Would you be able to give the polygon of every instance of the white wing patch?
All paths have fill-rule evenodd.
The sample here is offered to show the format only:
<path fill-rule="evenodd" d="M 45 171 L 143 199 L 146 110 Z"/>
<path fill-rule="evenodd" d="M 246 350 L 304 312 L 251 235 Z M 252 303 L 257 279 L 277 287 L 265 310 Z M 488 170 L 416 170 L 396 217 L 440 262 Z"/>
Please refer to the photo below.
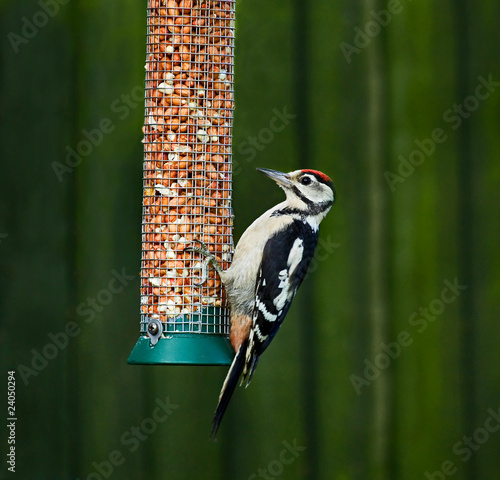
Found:
<path fill-rule="evenodd" d="M 280 280 L 280 282 L 278 286 L 280 288 L 284 288 L 286 284 L 286 282 L 288 278 L 288 273 L 287 269 L 283 269 L 283 270 L 279 272 L 278 276 Z"/>
<path fill-rule="evenodd" d="M 258 325 L 255 325 L 253 330 L 254 330 L 259 340 L 259 341 L 263 343 L 268 337 L 268 335 L 264 335 L 262 334 Z"/>
<path fill-rule="evenodd" d="M 304 248 L 302 239 L 298 238 L 295 241 L 290 251 L 287 264 L 288 264 L 288 272 L 294 271 L 301 261 L 303 257 Z"/>
<path fill-rule="evenodd" d="M 280 313 L 279 311 L 277 316 L 277 314 L 273 314 L 268 311 L 264 303 L 262 303 L 257 297 L 255 304 L 256 308 L 260 311 L 266 320 L 270 322 L 274 322 L 277 318 Z M 255 318 L 255 313 L 254 315 L 254 320 Z"/>
<path fill-rule="evenodd" d="M 300 262 L 302 261 L 304 249 L 303 240 L 298 238 L 295 241 L 290 251 L 287 262 L 287 268 L 279 272 L 279 276 L 280 282 L 279 286 L 282 290 L 280 294 L 275 298 L 273 302 L 277 309 L 277 310 L 281 311 L 287 302 L 294 294 L 290 287 L 290 274 L 293 274 Z"/>

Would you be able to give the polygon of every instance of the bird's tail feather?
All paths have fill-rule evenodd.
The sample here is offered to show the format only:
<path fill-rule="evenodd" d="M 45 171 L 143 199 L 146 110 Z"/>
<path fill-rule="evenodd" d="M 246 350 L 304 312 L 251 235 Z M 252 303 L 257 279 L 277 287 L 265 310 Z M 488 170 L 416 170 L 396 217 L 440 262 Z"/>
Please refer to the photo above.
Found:
<path fill-rule="evenodd" d="M 248 345 L 246 349 L 245 360 L 244 366 L 241 379 L 240 386 L 246 381 L 245 389 L 249 386 L 258 362 L 260 356 L 256 353 L 255 349 L 254 338 L 255 330 L 251 329 L 248 340 Z"/>
<path fill-rule="evenodd" d="M 242 343 L 232 363 L 223 385 L 219 398 L 219 401 L 212 422 L 212 428 L 210 436 L 211 438 L 215 439 L 221 422 L 232 395 L 238 383 L 239 378 L 245 366 L 246 352 L 248 345 L 248 339 Z"/>
<path fill-rule="evenodd" d="M 246 383 L 245 388 L 247 388 L 250 384 L 254 373 L 258 363 L 258 361 L 260 357 L 258 355 L 254 354 L 253 353 L 250 367 L 248 370 L 248 377 L 247 379 L 245 374 Z"/>

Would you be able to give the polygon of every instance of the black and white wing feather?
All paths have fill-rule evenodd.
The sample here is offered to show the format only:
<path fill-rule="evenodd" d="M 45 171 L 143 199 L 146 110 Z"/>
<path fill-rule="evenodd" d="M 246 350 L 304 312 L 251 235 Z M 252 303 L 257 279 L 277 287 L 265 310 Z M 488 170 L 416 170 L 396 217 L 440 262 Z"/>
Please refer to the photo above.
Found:
<path fill-rule="evenodd" d="M 242 378 L 242 384 L 248 375 L 247 386 L 250 382 L 260 356 L 275 336 L 283 321 L 289 309 L 296 292 L 304 277 L 314 253 L 318 238 L 318 230 L 313 230 L 309 224 L 300 220 L 294 220 L 291 226 L 279 232 L 268 240 L 265 246 L 256 284 L 255 299 L 255 304 L 253 312 L 253 322 L 246 353 L 245 366 Z"/>

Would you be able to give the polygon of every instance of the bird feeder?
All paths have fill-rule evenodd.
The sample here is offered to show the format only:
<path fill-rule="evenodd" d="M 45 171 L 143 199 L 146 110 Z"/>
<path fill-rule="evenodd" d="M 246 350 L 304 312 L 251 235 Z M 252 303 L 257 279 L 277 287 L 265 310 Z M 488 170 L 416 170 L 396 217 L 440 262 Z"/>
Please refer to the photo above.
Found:
<path fill-rule="evenodd" d="M 200 254 L 189 249 L 200 241 L 214 255 L 225 270 L 230 264 L 233 250 L 231 197 L 232 169 L 231 133 L 234 106 L 233 95 L 234 1 L 148 0 L 147 13 L 147 52 L 146 57 L 143 186 L 142 209 L 142 252 L 141 269 L 140 336 L 127 362 L 132 364 L 229 365 L 234 354 L 229 342 L 229 315 L 220 278 Z"/>

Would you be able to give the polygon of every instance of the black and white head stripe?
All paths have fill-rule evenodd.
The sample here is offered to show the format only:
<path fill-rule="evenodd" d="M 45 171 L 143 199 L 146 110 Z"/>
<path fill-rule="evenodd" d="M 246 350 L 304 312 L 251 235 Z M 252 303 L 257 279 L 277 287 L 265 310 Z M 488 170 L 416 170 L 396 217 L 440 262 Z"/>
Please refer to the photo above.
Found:
<path fill-rule="evenodd" d="M 305 169 L 298 172 L 296 184 L 293 189 L 295 194 L 305 203 L 309 205 L 317 203 L 322 205 L 328 208 L 332 206 L 335 200 L 336 192 L 333 182 L 327 175 L 315 170 L 309 170 Z M 320 196 L 320 193 L 325 194 Z"/>
<path fill-rule="evenodd" d="M 321 172 L 313 170 L 299 170 L 285 174 L 274 171 L 261 170 L 276 181 L 280 187 L 284 190 L 287 195 L 287 204 L 275 210 L 272 216 L 291 215 L 304 220 L 307 218 L 321 216 L 315 221 L 319 222 L 330 209 L 334 203 L 336 193 L 334 185 L 331 178 Z"/>
<path fill-rule="evenodd" d="M 335 195 L 335 187 L 331 178 L 325 174 L 316 170 L 308 169 L 303 169 L 302 171 L 304 175 L 302 178 L 306 177 L 310 175 L 314 176 L 318 181 L 325 184 L 329 186 L 334 193 Z"/>
<path fill-rule="evenodd" d="M 331 207 L 335 199 L 335 188 L 331 179 L 326 175 L 320 172 L 313 170 L 298 170 L 287 173 L 264 169 L 258 169 L 277 182 L 277 184 L 287 192 L 287 199 L 292 205 L 294 202 L 294 198 L 307 206 L 323 204 Z"/>

